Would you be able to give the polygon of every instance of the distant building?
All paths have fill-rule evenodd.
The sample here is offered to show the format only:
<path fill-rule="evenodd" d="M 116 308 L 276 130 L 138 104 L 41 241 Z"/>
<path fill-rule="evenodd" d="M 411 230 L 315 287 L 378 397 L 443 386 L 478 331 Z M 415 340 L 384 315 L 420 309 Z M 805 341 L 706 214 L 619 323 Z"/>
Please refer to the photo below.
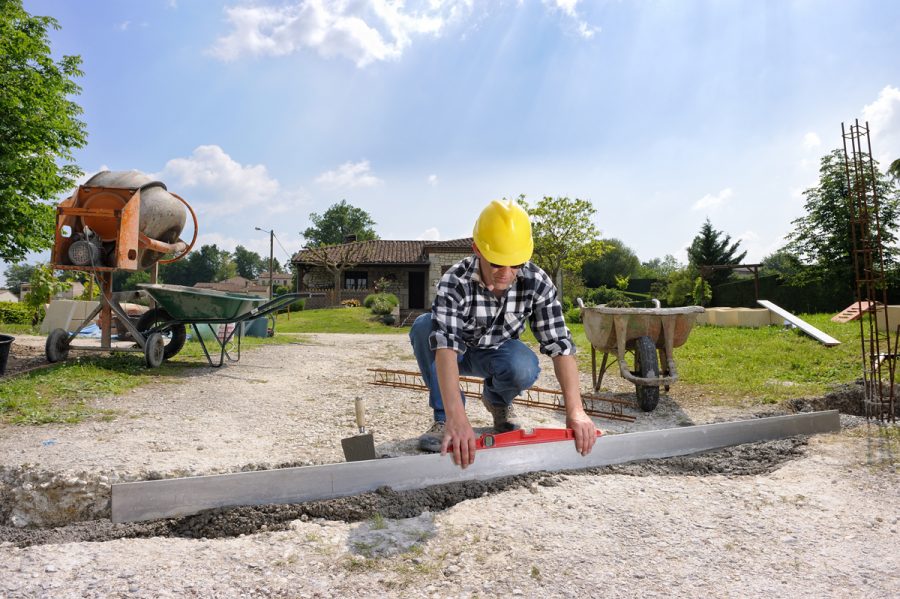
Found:
<path fill-rule="evenodd" d="M 292 273 L 275 272 L 272 277 L 272 283 L 274 287 L 284 286 L 285 287 L 291 287 L 293 279 Z M 267 271 L 259 274 L 256 280 L 256 284 L 266 287 L 269 285 L 269 272 Z"/>
<path fill-rule="evenodd" d="M 12 292 L 7 289 L 0 289 L 0 302 L 18 302 L 19 300 L 18 296 Z"/>
<path fill-rule="evenodd" d="M 71 285 L 69 289 L 59 292 L 50 299 L 68 299 L 70 300 L 80 296 L 84 293 L 85 287 L 82 283 L 76 281 L 71 283 Z M 24 301 L 25 296 L 29 293 L 31 287 L 30 283 L 22 283 L 20 286 L 19 296 L 17 301 Z M 9 300 L 13 302 L 17 300 Z"/>

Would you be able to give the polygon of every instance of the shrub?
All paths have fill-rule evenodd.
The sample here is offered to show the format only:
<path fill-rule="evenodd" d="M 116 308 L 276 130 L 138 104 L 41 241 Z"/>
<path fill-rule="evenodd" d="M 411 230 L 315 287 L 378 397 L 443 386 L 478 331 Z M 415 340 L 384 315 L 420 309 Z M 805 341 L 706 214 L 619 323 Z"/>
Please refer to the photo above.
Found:
<path fill-rule="evenodd" d="M 614 301 L 622 301 L 629 302 L 629 297 L 620 290 L 602 286 L 593 290 L 590 297 L 590 300 L 594 305 L 607 304 Z"/>
<path fill-rule="evenodd" d="M 377 297 L 372 303 L 371 310 L 373 314 L 380 315 L 390 315 L 394 307 L 394 306 L 387 298 L 383 297 Z"/>
<path fill-rule="evenodd" d="M 363 306 L 367 308 L 371 308 L 374 301 L 375 301 L 379 294 L 369 294 L 364 298 L 363 302 Z"/>
<path fill-rule="evenodd" d="M 577 307 L 568 309 L 564 314 L 565 321 L 569 323 L 582 323 L 581 309 Z"/>
<path fill-rule="evenodd" d="M 399 299 L 396 295 L 388 293 L 377 293 L 368 295 L 363 301 L 363 305 L 367 308 L 372 309 L 376 302 L 381 302 L 389 304 L 391 307 L 395 307 L 399 305 Z"/>
<path fill-rule="evenodd" d="M 289 305 L 278 310 L 278 313 L 285 313 L 289 311 L 292 312 L 296 312 L 304 310 L 305 306 L 305 299 L 299 299 Z"/>
<path fill-rule="evenodd" d="M 0 323 L 11 324 L 23 324 L 28 325 L 32 324 L 32 319 L 34 314 L 33 309 L 23 303 L 15 302 L 0 302 Z"/>

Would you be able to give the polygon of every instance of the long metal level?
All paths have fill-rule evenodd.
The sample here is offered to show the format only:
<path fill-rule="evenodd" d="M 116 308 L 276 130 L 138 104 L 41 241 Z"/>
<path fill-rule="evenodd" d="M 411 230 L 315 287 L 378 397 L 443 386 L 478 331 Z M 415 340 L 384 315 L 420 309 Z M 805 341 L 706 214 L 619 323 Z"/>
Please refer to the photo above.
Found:
<path fill-rule="evenodd" d="M 841 430 L 837 410 L 606 436 L 599 437 L 589 456 L 581 456 L 571 441 L 480 450 L 474 463 L 465 470 L 455 466 L 450 457 L 433 454 L 241 473 L 125 483 L 112 485 L 112 521 L 116 523 L 184 516 L 212 508 L 252 505 L 298 503 L 354 495 L 386 486 L 401 491 L 460 481 L 485 480 L 530 472 L 572 470 L 657 458 L 691 454 L 745 443 Z"/>

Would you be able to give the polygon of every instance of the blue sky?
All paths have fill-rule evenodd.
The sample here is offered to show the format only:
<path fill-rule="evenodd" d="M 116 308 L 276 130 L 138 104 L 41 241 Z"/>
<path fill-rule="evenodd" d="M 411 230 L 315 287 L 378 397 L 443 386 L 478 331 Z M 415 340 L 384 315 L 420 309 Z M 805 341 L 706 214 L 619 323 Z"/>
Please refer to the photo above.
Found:
<path fill-rule="evenodd" d="M 371 213 L 384 239 L 447 239 L 468 236 L 477 213 L 490 199 L 525 194 L 532 203 L 544 195 L 589 198 L 597 209 L 595 222 L 604 237 L 622 239 L 643 261 L 673 253 L 680 261 L 706 218 L 748 250 L 747 261 L 757 261 L 781 246 L 793 220 L 803 214 L 802 190 L 817 183 L 818 158 L 841 145 L 841 121 L 869 120 L 875 154 L 884 164 L 900 155 L 900 2 L 892 0 L 714 1 L 443 0 L 395 2 L 387 0 L 234 0 L 24 0 L 28 12 L 56 17 L 63 29 L 52 34 L 54 52 L 84 57 L 81 103 L 90 141 L 76 156 L 84 171 L 137 169 L 155 175 L 199 210 L 200 242 L 231 249 L 240 244 L 266 256 L 269 236 L 253 227 L 275 230 L 279 260 L 299 248 L 310 217 L 342 199 Z"/>

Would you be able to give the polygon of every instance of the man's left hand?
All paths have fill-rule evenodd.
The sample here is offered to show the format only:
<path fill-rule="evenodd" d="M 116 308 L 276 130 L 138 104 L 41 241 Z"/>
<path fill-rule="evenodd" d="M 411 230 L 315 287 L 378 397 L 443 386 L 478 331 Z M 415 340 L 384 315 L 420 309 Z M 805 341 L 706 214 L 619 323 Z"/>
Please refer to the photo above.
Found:
<path fill-rule="evenodd" d="M 574 431 L 575 441 L 577 451 L 582 455 L 588 455 L 591 451 L 596 441 L 596 426 L 590 417 L 586 413 L 582 412 L 578 414 L 567 416 L 566 426 Z"/>

